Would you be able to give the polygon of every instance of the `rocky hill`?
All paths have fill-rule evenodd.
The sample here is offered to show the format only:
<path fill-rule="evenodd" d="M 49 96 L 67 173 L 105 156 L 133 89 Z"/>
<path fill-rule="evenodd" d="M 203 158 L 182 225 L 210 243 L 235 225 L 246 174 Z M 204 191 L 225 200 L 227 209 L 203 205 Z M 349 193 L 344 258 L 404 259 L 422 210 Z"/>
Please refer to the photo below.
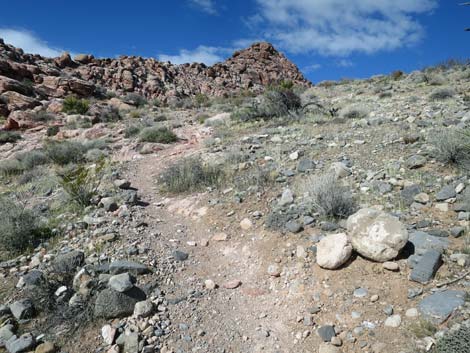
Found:
<path fill-rule="evenodd" d="M 257 43 L 246 49 L 236 52 L 227 60 L 209 67 L 198 63 L 178 65 L 140 57 L 124 56 L 117 59 L 101 59 L 88 55 L 78 55 L 73 59 L 66 52 L 60 57 L 52 59 L 30 54 L 25 54 L 22 50 L 6 44 L 0 39 L 0 97 L 4 102 L 0 104 L 0 115 L 8 116 L 9 111 L 33 107 L 39 105 L 41 100 L 54 97 L 61 98 L 71 94 L 82 96 L 100 95 L 109 90 L 119 94 L 126 92 L 137 92 L 148 98 L 156 98 L 166 103 L 200 94 L 211 96 L 220 96 L 237 94 L 241 91 L 246 90 L 258 93 L 265 87 L 283 80 L 306 86 L 310 84 L 295 65 L 268 43 Z"/>

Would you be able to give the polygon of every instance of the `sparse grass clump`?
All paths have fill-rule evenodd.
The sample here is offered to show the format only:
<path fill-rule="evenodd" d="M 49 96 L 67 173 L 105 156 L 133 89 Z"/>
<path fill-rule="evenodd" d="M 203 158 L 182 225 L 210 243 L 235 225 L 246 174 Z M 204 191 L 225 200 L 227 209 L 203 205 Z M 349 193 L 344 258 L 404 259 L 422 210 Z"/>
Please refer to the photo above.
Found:
<path fill-rule="evenodd" d="M 447 87 L 443 87 L 445 88 L 439 88 L 434 90 L 430 95 L 430 99 L 435 101 L 436 100 L 443 100 L 448 99 L 453 97 L 456 93 L 454 89 Z"/>
<path fill-rule="evenodd" d="M 193 157 L 189 157 L 176 162 L 167 168 L 160 176 L 160 180 L 164 186 L 165 190 L 172 193 L 182 193 L 192 191 L 198 191 L 206 187 L 213 187 L 219 184 L 224 174 L 222 168 L 212 165 L 204 163 L 200 158 Z"/>
<path fill-rule="evenodd" d="M 356 105 L 352 105 L 352 106 L 345 107 L 345 108 L 341 110 L 340 115 L 342 118 L 349 119 L 362 119 L 368 116 L 369 113 L 365 107 Z"/>
<path fill-rule="evenodd" d="M 13 176 L 22 174 L 24 170 L 23 165 L 18 160 L 14 159 L 8 159 L 0 161 L 0 175 L 5 178 L 10 178 Z"/>
<path fill-rule="evenodd" d="M 307 205 L 311 207 L 313 211 L 325 217 L 344 218 L 354 213 L 356 209 L 356 204 L 354 199 L 350 190 L 344 186 L 331 173 L 327 173 L 320 176 L 313 176 L 308 179 L 303 186 L 303 190 L 308 194 L 306 201 Z"/>
<path fill-rule="evenodd" d="M 22 205 L 12 201 L 6 197 L 0 197 L 0 223 L 2 226 L 2 230 L 0 233 L 0 248 L 13 254 L 19 253 L 27 249 L 36 246 L 38 241 L 46 235 L 46 230 L 41 227 L 37 217 L 33 212 Z"/>
<path fill-rule="evenodd" d="M 138 135 L 142 129 L 142 127 L 137 125 L 130 125 L 124 130 L 124 134 L 125 138 L 129 138 Z"/>
<path fill-rule="evenodd" d="M 69 96 L 64 99 L 63 104 L 62 111 L 67 114 L 79 114 L 83 115 L 87 113 L 89 109 L 89 101 L 85 99 L 78 99 L 77 97 L 73 96 Z"/>
<path fill-rule="evenodd" d="M 458 130 L 460 129 L 445 129 L 432 136 L 431 142 L 434 147 L 434 152 L 437 159 L 444 163 L 456 165 L 466 169 L 470 168 L 470 129 Z"/>
<path fill-rule="evenodd" d="M 21 135 L 19 133 L 12 131 L 0 131 L 0 144 L 10 143 L 14 143 L 17 141 L 21 139 Z"/>
<path fill-rule="evenodd" d="M 435 325 L 428 321 L 423 319 L 417 321 L 410 324 L 408 328 L 409 331 L 416 337 L 420 339 L 426 337 L 433 336 L 437 331 L 437 329 Z"/>
<path fill-rule="evenodd" d="M 43 123 L 51 121 L 55 119 L 55 115 L 46 111 L 40 111 L 30 115 L 31 120 L 36 121 L 34 122 L 39 122 Z"/>
<path fill-rule="evenodd" d="M 51 142 L 45 145 L 45 152 L 49 159 L 54 163 L 60 165 L 66 165 L 72 163 L 79 163 L 83 161 L 85 153 L 87 152 L 87 146 L 77 141 L 63 141 L 59 142 Z"/>
<path fill-rule="evenodd" d="M 50 161 L 48 157 L 43 151 L 39 150 L 33 150 L 31 151 L 22 153 L 16 156 L 16 158 L 22 165 L 25 170 L 29 170 L 41 165 L 47 164 Z"/>
<path fill-rule="evenodd" d="M 167 144 L 178 141 L 177 135 L 166 127 L 149 127 L 144 129 L 140 133 L 140 142 L 162 143 Z"/>
<path fill-rule="evenodd" d="M 124 97 L 123 101 L 126 103 L 133 105 L 137 107 L 141 107 L 145 106 L 148 102 L 146 98 L 143 96 L 137 93 L 129 93 Z"/>

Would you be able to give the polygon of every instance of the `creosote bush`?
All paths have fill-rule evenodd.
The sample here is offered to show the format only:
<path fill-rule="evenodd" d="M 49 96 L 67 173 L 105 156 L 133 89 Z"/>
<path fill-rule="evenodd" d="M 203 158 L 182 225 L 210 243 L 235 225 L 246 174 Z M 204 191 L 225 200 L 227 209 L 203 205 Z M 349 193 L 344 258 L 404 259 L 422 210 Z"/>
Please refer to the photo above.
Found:
<path fill-rule="evenodd" d="M 442 162 L 448 164 L 452 164 L 466 169 L 470 169 L 470 129 L 465 129 L 461 130 L 457 129 L 448 129 L 440 131 L 431 137 L 431 143 L 434 148 L 435 157 Z"/>
<path fill-rule="evenodd" d="M 434 90 L 430 95 L 430 99 L 433 100 L 443 100 L 451 98 L 456 94 L 455 90 L 451 88 L 446 87 L 444 88 L 439 88 Z"/>
<path fill-rule="evenodd" d="M 353 199 L 351 191 L 339 182 L 332 173 L 327 173 L 319 176 L 311 176 L 303 185 L 303 191 L 308 194 L 306 201 L 307 205 L 312 208 L 314 212 L 326 217 L 344 218 L 354 213 L 356 209 L 356 204 L 354 199 Z"/>
<path fill-rule="evenodd" d="M 346 119 L 362 119 L 366 117 L 369 113 L 366 109 L 365 107 L 354 105 L 341 109 L 340 116 Z"/>
<path fill-rule="evenodd" d="M 65 165 L 71 163 L 79 163 L 82 161 L 87 150 L 86 146 L 80 142 L 76 141 L 62 141 L 60 142 L 51 142 L 45 145 L 45 152 L 49 159 L 54 163 L 60 165 Z"/>
<path fill-rule="evenodd" d="M 140 142 L 162 143 L 167 144 L 178 141 L 178 137 L 172 131 L 165 127 L 150 127 L 143 129 L 140 133 Z"/>
<path fill-rule="evenodd" d="M 18 160 L 14 159 L 6 159 L 1 161 L 0 162 L 0 175 L 5 178 L 10 178 L 13 176 L 22 174 L 24 170 L 23 166 Z"/>
<path fill-rule="evenodd" d="M 163 185 L 165 190 L 172 193 L 179 193 L 202 190 L 206 187 L 214 187 L 218 185 L 222 179 L 224 174 L 223 170 L 220 167 L 204 163 L 200 158 L 194 157 L 188 157 L 176 162 L 165 169 L 159 178 Z"/>
<path fill-rule="evenodd" d="M 21 135 L 19 133 L 12 131 L 0 131 L 0 144 L 11 143 L 13 143 L 21 139 Z"/>
<path fill-rule="evenodd" d="M 85 99 L 78 99 L 77 97 L 73 96 L 69 96 L 64 99 L 63 104 L 62 111 L 67 114 L 82 114 L 82 115 L 87 113 L 89 109 L 89 101 Z"/>
<path fill-rule="evenodd" d="M 146 98 L 138 93 L 132 92 L 134 93 L 128 93 L 123 99 L 124 102 L 135 106 L 137 107 L 141 107 L 145 106 L 148 102 Z"/>
<path fill-rule="evenodd" d="M 0 198 L 0 223 L 2 226 L 2 230 L 0 233 L 0 247 L 1 249 L 10 253 L 15 254 L 36 246 L 39 241 L 49 236 L 48 231 L 46 228 L 41 227 L 38 217 L 34 213 L 34 212 L 26 208 L 26 207 L 4 196 Z"/>

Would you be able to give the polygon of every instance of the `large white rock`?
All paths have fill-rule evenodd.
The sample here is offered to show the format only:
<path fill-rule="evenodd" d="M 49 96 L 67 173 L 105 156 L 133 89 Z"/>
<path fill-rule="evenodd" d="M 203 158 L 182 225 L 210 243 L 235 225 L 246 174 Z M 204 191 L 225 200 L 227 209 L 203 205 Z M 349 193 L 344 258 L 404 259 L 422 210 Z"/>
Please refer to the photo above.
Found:
<path fill-rule="evenodd" d="M 322 239 L 317 245 L 317 262 L 320 267 L 327 269 L 336 269 L 348 261 L 352 253 L 352 247 L 346 234 L 344 233 L 339 233 L 337 234 L 329 235 Z"/>
<path fill-rule="evenodd" d="M 347 229 L 353 249 L 363 256 L 375 261 L 382 262 L 388 261 L 394 259 L 406 244 L 408 240 L 408 233 L 404 225 L 396 218 L 384 212 L 368 208 L 364 208 L 349 217 L 347 221 Z"/>

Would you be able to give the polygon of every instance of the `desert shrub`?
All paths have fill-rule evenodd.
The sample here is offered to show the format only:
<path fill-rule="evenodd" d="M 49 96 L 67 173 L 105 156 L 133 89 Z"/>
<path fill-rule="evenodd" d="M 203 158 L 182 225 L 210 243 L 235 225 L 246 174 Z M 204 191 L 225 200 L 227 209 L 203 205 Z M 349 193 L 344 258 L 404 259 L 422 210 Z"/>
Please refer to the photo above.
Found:
<path fill-rule="evenodd" d="M 30 210 L 26 208 L 26 207 L 3 196 L 4 197 L 0 197 L 0 223 L 2 226 L 2 230 L 0 233 L 0 248 L 14 254 L 25 250 L 37 246 L 38 242 L 49 235 L 46 228 L 41 227 L 38 217 Z"/>
<path fill-rule="evenodd" d="M 93 109 L 93 113 L 94 117 L 92 121 L 94 123 L 100 123 L 98 122 L 104 123 L 115 122 L 121 120 L 122 118 L 118 108 L 111 106 L 107 106 L 105 107 L 101 107 Z"/>
<path fill-rule="evenodd" d="M 77 141 L 62 141 L 60 142 L 50 142 L 45 145 L 45 152 L 49 159 L 54 163 L 60 165 L 65 165 L 71 163 L 78 163 L 82 161 L 87 150 L 87 147 L 83 144 Z"/>
<path fill-rule="evenodd" d="M 437 340 L 435 352 L 438 353 L 447 353 L 468 352 L 469 348 L 470 336 L 470 327 L 468 324 L 462 323 L 458 329 L 454 330 L 450 330 L 441 338 Z"/>
<path fill-rule="evenodd" d="M 356 204 L 349 189 L 344 186 L 330 173 L 327 173 L 320 176 L 312 176 L 303 184 L 303 191 L 307 193 L 306 204 L 312 208 L 312 210 L 323 216 L 329 217 L 344 218 L 354 213 L 356 209 Z"/>
<path fill-rule="evenodd" d="M 157 115 L 154 119 L 155 122 L 163 122 L 168 120 L 168 118 L 164 115 Z"/>
<path fill-rule="evenodd" d="M 245 122 L 256 119 L 257 118 L 261 118 L 262 116 L 256 108 L 257 107 L 251 106 L 246 106 L 238 109 L 233 112 L 231 116 L 232 118 L 233 119 L 238 121 Z"/>
<path fill-rule="evenodd" d="M 437 329 L 435 325 L 428 321 L 423 319 L 415 321 L 408 326 L 408 330 L 416 337 L 421 339 L 425 337 L 432 336 L 436 333 Z"/>
<path fill-rule="evenodd" d="M 137 93 L 128 93 L 123 99 L 124 102 L 135 106 L 138 107 L 142 107 L 146 105 L 148 103 L 146 98 L 143 96 Z"/>
<path fill-rule="evenodd" d="M 194 157 L 189 157 L 176 162 L 163 171 L 159 177 L 161 182 L 164 186 L 165 190 L 174 193 L 179 193 L 191 191 L 197 191 L 207 187 L 213 187 L 219 184 L 224 174 L 222 168 L 212 165 L 204 163 L 200 158 Z"/>
<path fill-rule="evenodd" d="M 198 93 L 194 98 L 195 105 L 198 107 L 207 107 L 209 104 L 209 98 L 207 95 L 200 93 Z"/>
<path fill-rule="evenodd" d="M 92 199 L 97 193 L 100 183 L 103 170 L 104 170 L 105 164 L 104 160 L 102 160 L 93 168 L 86 167 L 83 165 L 73 166 L 69 168 L 66 168 L 58 174 L 60 184 L 72 201 L 81 207 L 86 207 L 90 205 Z"/>
<path fill-rule="evenodd" d="M 447 81 L 446 80 L 442 75 L 434 74 L 425 74 L 425 79 L 428 84 L 434 86 L 440 86 L 446 84 Z"/>
<path fill-rule="evenodd" d="M 382 99 L 388 98 L 392 97 L 392 92 L 388 91 L 382 91 L 384 92 L 380 92 L 378 95 L 379 98 Z"/>
<path fill-rule="evenodd" d="M 39 150 L 33 150 L 31 151 L 22 153 L 16 156 L 16 158 L 22 165 L 24 169 L 25 170 L 29 170 L 41 165 L 47 164 L 50 161 L 48 157 L 43 151 Z"/>
<path fill-rule="evenodd" d="M 443 100 L 448 99 L 453 97 L 456 93 L 454 89 L 447 87 L 443 87 L 445 88 L 439 88 L 434 90 L 430 95 L 430 99 L 433 100 Z"/>
<path fill-rule="evenodd" d="M 19 133 L 12 131 L 0 131 L 0 144 L 11 143 L 13 143 L 21 139 L 21 135 Z"/>
<path fill-rule="evenodd" d="M 62 111 L 67 114 L 82 114 L 82 115 L 87 113 L 89 109 L 89 101 L 85 99 L 78 99 L 77 97 L 73 96 L 69 96 L 64 99 L 63 104 Z"/>
<path fill-rule="evenodd" d="M 92 148 L 87 151 L 85 155 L 85 159 L 90 162 L 97 162 L 103 159 L 108 156 L 108 153 L 102 149 L 94 148 Z"/>
<path fill-rule="evenodd" d="M 142 127 L 138 125 L 130 125 L 124 130 L 124 134 L 125 138 L 129 138 L 138 135 L 142 129 Z"/>
<path fill-rule="evenodd" d="M 397 71 L 393 71 L 390 76 L 393 80 L 397 80 L 401 79 L 404 75 L 403 71 L 399 70 L 395 70 Z"/>
<path fill-rule="evenodd" d="M 55 136 L 59 133 L 60 129 L 59 126 L 55 125 L 51 126 L 49 126 L 46 131 L 46 135 L 49 137 Z"/>
<path fill-rule="evenodd" d="M 263 96 L 263 100 L 260 109 L 263 116 L 268 118 L 273 117 L 279 117 L 287 115 L 292 112 L 298 111 L 301 107 L 301 101 L 299 96 L 295 94 L 292 90 L 288 89 L 279 88 L 277 89 L 271 89 L 267 90 Z"/>
<path fill-rule="evenodd" d="M 14 159 L 8 159 L 0 161 L 0 175 L 7 178 L 12 177 L 12 176 L 21 174 L 24 170 L 23 165 L 18 160 Z"/>
<path fill-rule="evenodd" d="M 165 127 L 147 127 L 140 132 L 140 141 L 142 142 L 163 143 L 167 144 L 170 143 L 175 142 L 179 139 L 172 131 Z"/>
<path fill-rule="evenodd" d="M 352 105 L 347 107 L 346 107 L 341 110 L 340 115 L 342 118 L 349 119 L 361 119 L 367 117 L 369 113 L 365 107 L 358 105 Z"/>
<path fill-rule="evenodd" d="M 39 122 L 43 123 L 51 121 L 55 119 L 55 115 L 49 112 L 45 111 L 38 111 L 40 112 L 36 112 L 30 115 L 31 120 L 36 121 L 34 122 Z"/>
<path fill-rule="evenodd" d="M 434 134 L 431 138 L 431 143 L 434 149 L 435 157 L 443 163 L 456 165 L 466 169 L 470 168 L 470 129 L 445 129 Z"/>

